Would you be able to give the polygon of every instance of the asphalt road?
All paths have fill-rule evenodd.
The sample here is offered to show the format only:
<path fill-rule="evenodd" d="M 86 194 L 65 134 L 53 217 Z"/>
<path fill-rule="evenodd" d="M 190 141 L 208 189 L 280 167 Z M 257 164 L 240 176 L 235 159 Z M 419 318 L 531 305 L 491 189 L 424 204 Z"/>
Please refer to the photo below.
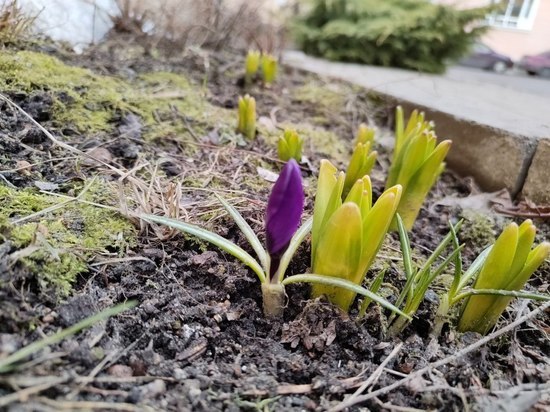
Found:
<path fill-rule="evenodd" d="M 455 66 L 449 68 L 443 77 L 453 81 L 463 82 L 473 84 L 478 84 L 482 86 L 487 84 L 491 84 L 505 88 L 549 98 L 550 99 L 550 78 L 545 78 L 538 76 L 529 76 L 524 72 L 517 69 L 510 70 L 503 74 L 499 74 L 489 71 L 473 68 L 461 66 Z M 550 100 L 548 110 L 550 111 Z"/>

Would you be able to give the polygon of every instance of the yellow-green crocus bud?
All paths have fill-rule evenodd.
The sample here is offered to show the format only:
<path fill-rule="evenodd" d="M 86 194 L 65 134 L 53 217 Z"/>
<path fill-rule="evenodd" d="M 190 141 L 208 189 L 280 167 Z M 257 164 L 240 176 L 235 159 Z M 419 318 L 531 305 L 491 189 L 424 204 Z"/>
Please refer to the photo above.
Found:
<path fill-rule="evenodd" d="M 518 227 L 516 223 L 511 223 L 505 228 L 492 247 L 483 265 L 474 285 L 474 289 L 479 290 L 484 289 L 517 291 L 521 290 L 532 275 L 550 254 L 550 243 L 544 242 L 533 248 L 536 233 L 536 229 L 531 220 L 526 220 Z M 459 331 L 475 331 L 485 335 L 494 326 L 502 313 L 513 297 L 493 295 L 478 295 L 469 297 L 463 309 L 459 323 Z"/>
<path fill-rule="evenodd" d="M 254 77 L 258 71 L 260 64 L 260 56 L 261 58 L 260 51 L 250 50 L 246 56 L 245 65 L 245 80 L 247 83 L 251 82 Z"/>
<path fill-rule="evenodd" d="M 277 75 L 278 65 L 276 58 L 270 54 L 262 54 L 261 61 L 262 72 L 263 78 L 265 84 L 270 84 L 274 82 Z"/>
<path fill-rule="evenodd" d="M 359 126 L 356 137 L 355 145 L 356 144 L 360 143 L 365 144 L 369 143 L 372 146 L 374 142 L 375 131 L 373 128 L 369 128 L 365 123 L 361 123 Z"/>
<path fill-rule="evenodd" d="M 402 109 L 398 107 L 396 115 L 396 139 L 393 158 L 388 177 L 385 187 L 389 187 L 399 184 L 403 186 L 403 195 L 397 212 L 402 218 L 406 229 L 411 230 L 426 196 L 444 169 L 444 160 L 451 146 L 451 140 L 445 140 L 437 144 L 437 137 L 433 131 L 433 124 L 425 121 L 423 113 L 412 112 L 405 129 Z M 396 221 L 392 227 L 396 229 Z"/>
<path fill-rule="evenodd" d="M 312 270 L 316 274 L 343 278 L 360 286 L 381 245 L 393 219 L 401 196 L 401 186 L 397 185 L 385 191 L 374 205 L 372 205 L 372 191 L 370 179 L 367 175 L 356 181 L 342 204 L 341 198 L 345 176 L 334 167 L 330 162 L 322 160 L 315 203 L 312 233 Z M 353 302 L 356 294 L 338 287 L 319 285 L 314 285 L 312 291 L 312 296 L 326 295 L 330 301 L 347 311 Z"/>
<path fill-rule="evenodd" d="M 357 143 L 353 152 L 347 169 L 343 192 L 343 196 L 347 195 L 349 191 L 356 181 L 362 178 L 370 173 L 375 163 L 377 156 L 377 151 L 370 152 L 371 146 L 371 142 L 367 142 L 363 143 Z"/>
<path fill-rule="evenodd" d="M 297 132 L 293 130 L 285 130 L 283 136 L 279 139 L 278 144 L 278 155 L 279 159 L 283 161 L 287 161 L 292 158 L 299 162 L 301 161 L 302 155 L 303 139 L 299 136 Z"/>
<path fill-rule="evenodd" d="M 256 134 L 256 104 L 255 99 L 247 94 L 243 97 L 239 97 L 238 106 L 238 122 L 237 131 L 241 133 L 249 139 L 254 139 Z"/>

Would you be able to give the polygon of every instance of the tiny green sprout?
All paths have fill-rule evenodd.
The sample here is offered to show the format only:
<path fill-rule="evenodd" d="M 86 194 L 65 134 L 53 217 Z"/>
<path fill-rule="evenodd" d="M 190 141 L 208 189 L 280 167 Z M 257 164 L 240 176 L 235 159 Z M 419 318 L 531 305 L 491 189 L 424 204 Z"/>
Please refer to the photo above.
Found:
<path fill-rule="evenodd" d="M 397 213 L 396 218 L 400 240 L 406 283 L 396 301 L 396 306 L 400 307 L 403 306 L 402 311 L 406 314 L 412 317 L 416 313 L 428 290 L 433 281 L 444 272 L 460 253 L 463 246 L 453 245 L 453 249 L 449 255 L 438 265 L 434 267 L 435 263 L 440 259 L 453 240 L 453 235 L 460 228 L 462 221 L 451 227 L 451 231 L 439 244 L 433 252 L 424 263 L 420 267 L 416 268 L 412 259 L 412 251 L 409 238 L 403 221 Z M 408 325 L 409 320 L 402 316 L 390 319 L 389 335 L 394 336 L 401 332 Z"/>
<path fill-rule="evenodd" d="M 444 169 L 445 165 L 444 160 L 451 146 L 451 140 L 445 140 L 437 144 L 437 138 L 433 130 L 433 124 L 424 119 L 424 114 L 413 111 L 405 128 L 404 117 L 402 107 L 396 107 L 396 138 L 392 162 L 385 187 L 389 187 L 399 184 L 403 186 L 403 194 L 398 211 L 403 220 L 406 229 L 411 230 L 426 196 Z M 397 222 L 394 222 L 392 228 L 397 229 Z"/>
<path fill-rule="evenodd" d="M 272 84 L 275 80 L 277 75 L 278 67 L 277 59 L 271 54 L 264 53 L 261 57 L 261 64 L 263 80 L 266 85 Z"/>
<path fill-rule="evenodd" d="M 260 62 L 261 56 L 260 52 L 255 50 L 249 50 L 246 57 L 245 64 L 245 83 L 250 84 L 258 71 L 260 66 Z"/>
<path fill-rule="evenodd" d="M 390 303 L 366 289 L 356 284 L 340 278 L 313 274 L 300 274 L 284 277 L 289 264 L 302 242 L 309 233 L 312 226 L 311 217 L 299 227 L 304 204 L 304 196 L 300 167 L 292 158 L 283 168 L 271 192 L 267 205 L 265 217 L 266 245 L 265 249 L 250 226 L 235 208 L 218 195 L 219 200 L 245 236 L 257 256 L 257 260 L 238 245 L 214 233 L 194 225 L 170 218 L 146 214 L 140 216 L 143 220 L 165 225 L 177 229 L 206 241 L 235 257 L 252 270 L 260 279 L 263 301 L 263 309 L 266 317 L 281 317 L 285 304 L 285 286 L 295 283 L 309 283 L 336 286 L 371 299 L 386 308 L 399 314 L 403 313 Z"/>
<path fill-rule="evenodd" d="M 312 233 L 312 271 L 316 274 L 341 278 L 360 286 L 367 272 L 378 252 L 394 217 L 401 194 L 401 186 L 397 185 L 386 190 L 373 206 L 370 177 L 366 176 L 357 180 L 344 201 L 342 201 L 342 192 L 346 175 L 339 171 L 327 160 L 322 160 L 320 170 L 314 209 Z M 356 295 L 353 291 L 343 290 L 337 287 L 324 285 L 313 285 L 312 296 L 326 295 L 329 300 L 344 310 L 348 311 Z"/>
<path fill-rule="evenodd" d="M 533 248 L 536 230 L 530 219 L 526 220 L 519 227 L 514 223 L 509 224 L 503 231 L 494 244 L 488 247 L 479 255 L 464 273 L 460 254 L 456 255 L 454 264 L 455 268 L 453 281 L 448 291 L 441 296 L 432 334 L 436 336 L 440 335 L 443 326 L 447 320 L 450 309 L 459 302 L 466 298 L 459 321 L 459 330 L 464 331 L 470 330 L 485 334 L 492 328 L 510 301 L 515 297 L 537 300 L 550 300 L 550 294 L 542 295 L 521 290 L 531 276 L 550 253 L 550 243 L 544 242 Z M 458 248 L 459 240 L 455 230 L 451 227 L 454 247 Z M 473 287 L 467 289 L 467 284 L 476 277 Z"/>
<path fill-rule="evenodd" d="M 369 143 L 372 146 L 374 142 L 375 132 L 374 128 L 369 128 L 365 123 L 361 123 L 359 126 L 356 137 L 355 143 L 356 145 L 359 143 L 365 144 Z"/>
<path fill-rule="evenodd" d="M 299 162 L 300 162 L 302 158 L 302 154 L 303 140 L 298 134 L 295 130 L 288 130 L 288 129 L 284 131 L 283 136 L 279 139 L 278 144 L 278 155 L 279 159 L 286 162 L 292 158 Z"/>
<path fill-rule="evenodd" d="M 238 104 L 238 122 L 237 131 L 239 132 L 252 141 L 256 135 L 256 103 L 254 98 L 247 94 L 243 97 L 239 97 Z"/>
<path fill-rule="evenodd" d="M 481 267 L 473 288 L 473 293 L 468 298 L 460 316 L 459 331 L 475 331 L 485 335 L 493 327 L 504 310 L 512 299 L 520 294 L 505 296 L 491 295 L 477 296 L 484 290 L 520 291 L 538 268 L 550 254 L 550 242 L 544 242 L 532 249 L 535 239 L 536 229 L 531 220 L 526 220 L 519 226 L 514 223 L 509 224 L 502 232 L 492 247 Z M 455 295 L 455 300 L 462 297 Z M 550 301 L 550 295 L 545 297 Z"/>
<path fill-rule="evenodd" d="M 357 180 L 370 173 L 376 161 L 377 155 L 376 151 L 370 152 L 372 143 L 371 141 L 367 141 L 364 143 L 360 142 L 356 144 L 346 171 L 346 176 L 342 193 L 343 197 L 347 196 L 350 190 Z"/>

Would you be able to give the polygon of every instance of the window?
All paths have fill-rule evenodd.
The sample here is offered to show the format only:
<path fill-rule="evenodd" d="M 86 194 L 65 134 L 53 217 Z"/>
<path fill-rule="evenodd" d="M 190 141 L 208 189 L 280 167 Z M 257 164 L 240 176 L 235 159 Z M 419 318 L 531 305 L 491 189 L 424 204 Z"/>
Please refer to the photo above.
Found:
<path fill-rule="evenodd" d="M 521 29 L 522 30 L 529 30 L 532 28 L 538 7 L 539 0 L 493 0 L 492 3 L 502 3 L 502 9 L 488 16 L 487 20 L 490 25 L 497 27 Z"/>

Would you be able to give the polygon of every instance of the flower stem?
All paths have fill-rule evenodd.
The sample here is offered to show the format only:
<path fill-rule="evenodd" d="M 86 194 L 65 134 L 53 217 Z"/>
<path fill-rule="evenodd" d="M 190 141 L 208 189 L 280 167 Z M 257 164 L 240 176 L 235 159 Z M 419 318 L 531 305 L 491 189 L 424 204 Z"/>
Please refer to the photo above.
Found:
<path fill-rule="evenodd" d="M 282 316 L 284 308 L 285 302 L 285 290 L 283 285 L 279 283 L 268 283 L 266 282 L 261 285 L 263 300 L 263 305 L 264 315 L 269 318 L 274 318 Z"/>

